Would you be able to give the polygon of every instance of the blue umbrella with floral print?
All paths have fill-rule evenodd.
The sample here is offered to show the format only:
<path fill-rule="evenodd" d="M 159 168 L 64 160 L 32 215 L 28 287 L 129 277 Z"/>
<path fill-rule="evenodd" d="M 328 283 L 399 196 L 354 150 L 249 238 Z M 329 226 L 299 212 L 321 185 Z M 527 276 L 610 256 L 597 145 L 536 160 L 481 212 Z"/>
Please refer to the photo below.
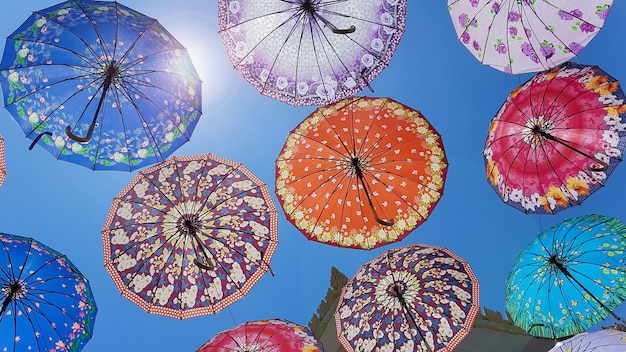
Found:
<path fill-rule="evenodd" d="M 584 332 L 590 327 L 600 322 L 610 315 L 617 320 L 622 320 L 613 311 L 626 297 L 626 271 L 624 271 L 624 252 L 626 248 L 626 225 L 619 219 L 595 214 L 567 219 L 540 234 L 518 255 L 506 283 L 506 309 L 515 324 L 531 335 L 549 338 L 561 338 Z"/>
<path fill-rule="evenodd" d="M 480 62 L 505 72 L 514 74 L 547 70 L 567 61 L 579 54 L 601 29 L 610 11 L 613 0 L 448 0 L 448 6 L 455 30 L 461 42 Z"/>
<path fill-rule="evenodd" d="M 468 334 L 479 310 L 479 283 L 468 263 L 446 248 L 419 244 L 416 244 L 389 250 L 362 266 L 343 288 L 335 313 L 338 338 L 347 351 L 407 351 L 452 352 L 455 348 Z"/>
<path fill-rule="evenodd" d="M 80 351 L 92 336 L 97 309 L 88 280 L 77 269 L 66 256 L 34 239 L 8 234 L 0 233 L 0 295 L 2 303 L 0 310 L 0 351 Z"/>
<path fill-rule="evenodd" d="M 34 13 L 7 39 L 0 69 L 5 106 L 32 142 L 30 149 L 37 143 L 57 158 L 96 170 L 133 170 L 162 161 L 189 139 L 201 114 L 201 82 L 184 47 L 156 20 L 116 2 L 83 0 L 70 0 Z"/>

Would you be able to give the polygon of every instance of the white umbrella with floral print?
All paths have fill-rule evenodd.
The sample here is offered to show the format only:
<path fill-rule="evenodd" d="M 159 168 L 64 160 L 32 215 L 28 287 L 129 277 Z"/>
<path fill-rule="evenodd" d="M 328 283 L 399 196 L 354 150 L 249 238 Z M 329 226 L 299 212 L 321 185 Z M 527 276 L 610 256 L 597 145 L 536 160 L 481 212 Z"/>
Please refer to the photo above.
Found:
<path fill-rule="evenodd" d="M 457 34 L 460 40 L 473 55 L 482 63 L 502 71 L 515 74 L 520 73 L 542 71 L 556 66 L 576 56 L 592 39 L 601 29 L 609 13 L 613 0 L 448 0 L 448 7 Z"/>
<path fill-rule="evenodd" d="M 335 314 L 338 336 L 341 343 L 347 351 L 406 351 L 451 352 L 467 335 L 479 310 L 479 284 L 468 263 L 446 248 L 419 244 L 389 250 L 362 266 L 343 289 Z"/>
<path fill-rule="evenodd" d="M 277 212 L 266 185 L 243 165 L 209 154 L 192 156 L 174 157 L 139 173 L 120 193 L 114 200 L 102 232 L 106 267 L 122 294 L 148 312 L 182 319 L 195 316 L 215 313 L 246 295 L 259 279 L 270 269 L 269 263 L 277 245 Z"/>
<path fill-rule="evenodd" d="M 407 0 L 294 0 L 290 1 L 274 0 L 218 0 L 219 32 L 235 69 L 259 92 L 274 99 L 296 106 L 311 105 L 323 105 L 347 98 L 368 87 L 370 82 L 388 65 L 405 29 Z"/>

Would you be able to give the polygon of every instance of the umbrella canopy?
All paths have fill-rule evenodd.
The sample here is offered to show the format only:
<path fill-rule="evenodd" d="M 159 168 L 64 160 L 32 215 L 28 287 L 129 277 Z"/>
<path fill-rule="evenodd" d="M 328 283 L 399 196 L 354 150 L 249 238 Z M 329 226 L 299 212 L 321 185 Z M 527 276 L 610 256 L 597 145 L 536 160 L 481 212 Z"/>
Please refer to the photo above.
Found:
<path fill-rule="evenodd" d="M 323 351 L 322 344 L 316 339 L 308 328 L 283 319 L 272 319 L 247 322 L 230 329 L 220 332 L 195 351 L 198 352 L 218 352 L 247 351 L 252 352 L 256 351 L 260 352 L 264 351 L 279 352 L 319 352 Z"/>
<path fill-rule="evenodd" d="M 604 329 L 593 332 L 586 332 L 578 334 L 562 342 L 558 342 L 555 347 L 547 352 L 622 352 L 626 350 L 626 332 L 609 329 Z"/>
<path fill-rule="evenodd" d="M 88 281 L 66 256 L 34 239 L 4 233 L 0 233 L 0 295 L 2 302 L 0 313 L 0 351 L 80 351 L 92 337 L 97 309 L 95 301 Z"/>
<path fill-rule="evenodd" d="M 588 215 L 568 219 L 539 234 L 517 257 L 506 282 L 506 309 L 515 324 L 531 335 L 549 338 L 560 338 L 580 333 L 604 319 L 610 314 L 617 318 L 613 311 L 626 297 L 626 276 L 623 253 L 626 248 L 626 226 L 619 219 L 598 215 Z"/>
<path fill-rule="evenodd" d="M 277 245 L 277 212 L 266 185 L 243 165 L 208 154 L 194 156 L 174 157 L 139 173 L 119 194 L 114 200 L 102 232 L 103 238 L 106 268 L 123 295 L 149 312 L 182 319 L 205 314 L 213 314 L 245 296 L 269 268 L 269 263 Z"/>
<path fill-rule="evenodd" d="M 1 186 L 4 181 L 6 176 L 6 168 L 5 153 L 4 140 L 1 135 L 0 138 L 0 184 Z"/>
<path fill-rule="evenodd" d="M 468 50 L 482 63 L 508 73 L 539 72 L 556 66 L 578 55 L 583 49 L 601 29 L 609 13 L 613 0 L 448 0 L 448 6 L 454 27 L 459 39 Z"/>
<path fill-rule="evenodd" d="M 219 32 L 235 69 L 261 93 L 272 98 L 294 106 L 313 105 L 323 105 L 349 97 L 362 90 L 388 65 L 405 29 L 407 0 L 295 0 L 291 1 L 271 0 L 218 0 Z"/>
<path fill-rule="evenodd" d="M 469 332 L 479 310 L 479 284 L 468 263 L 463 260 L 446 248 L 419 244 L 389 250 L 362 266 L 344 287 L 336 309 L 335 316 L 339 340 L 346 350 L 363 352 L 370 351 L 453 351 Z"/>
<path fill-rule="evenodd" d="M 626 126 L 623 122 L 625 112 L 624 95 L 618 81 L 596 66 L 567 63 L 550 71 L 539 73 L 511 93 L 491 123 L 483 152 L 485 159 L 487 179 L 504 202 L 526 213 L 554 213 L 580 203 L 593 193 L 604 186 L 607 179 L 621 160 L 626 146 Z"/>
<path fill-rule="evenodd" d="M 447 161 L 440 135 L 419 112 L 389 98 L 353 97 L 315 110 L 290 133 L 276 161 L 276 193 L 288 219 L 309 239 L 338 246 L 365 249 L 376 247 L 401 240 L 427 219 L 442 195 L 447 171 Z"/>
<path fill-rule="evenodd" d="M 156 20 L 116 2 L 106 1 L 70 0 L 34 13 L 7 39 L 0 69 L 5 106 L 32 142 L 31 149 L 37 143 L 57 158 L 96 170 L 132 170 L 162 161 L 189 139 L 201 113 L 201 82 L 184 47 Z"/>

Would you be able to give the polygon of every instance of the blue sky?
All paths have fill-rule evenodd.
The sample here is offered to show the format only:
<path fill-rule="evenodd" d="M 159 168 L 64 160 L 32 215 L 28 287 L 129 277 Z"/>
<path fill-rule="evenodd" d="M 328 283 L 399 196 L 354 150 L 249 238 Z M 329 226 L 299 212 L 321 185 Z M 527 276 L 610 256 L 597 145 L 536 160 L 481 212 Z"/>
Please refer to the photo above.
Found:
<path fill-rule="evenodd" d="M 428 220 L 400 243 L 369 251 L 343 249 L 308 241 L 279 212 L 279 246 L 270 264 L 276 276 L 265 275 L 246 297 L 218 314 L 183 320 L 148 314 L 119 294 L 103 265 L 101 230 L 113 198 L 136 173 L 106 171 L 93 172 L 83 167 L 56 160 L 41 148 L 27 150 L 30 143 L 6 110 L 0 111 L 0 133 L 5 139 L 8 175 L 0 190 L 0 232 L 33 237 L 66 254 L 90 280 L 99 309 L 95 326 L 95 337 L 84 347 L 86 352 L 111 351 L 192 351 L 218 332 L 245 321 L 280 317 L 306 325 L 327 291 L 331 265 L 350 276 L 363 264 L 386 249 L 418 242 L 448 247 L 469 262 L 481 283 L 481 306 L 504 311 L 504 283 L 515 258 L 537 233 L 569 217 L 594 213 L 626 219 L 626 189 L 620 183 L 626 176 L 626 166 L 619 166 L 602 190 L 595 193 L 581 206 L 550 216 L 526 215 L 502 203 L 485 179 L 482 152 L 489 122 L 510 91 L 532 76 L 512 76 L 482 65 L 458 42 L 444 0 L 409 2 L 406 31 L 389 66 L 372 84 L 375 92 L 362 92 L 371 96 L 387 96 L 421 111 L 441 134 L 449 162 L 449 171 L 443 197 Z M 315 108 L 311 107 L 292 107 L 260 95 L 233 69 L 217 33 L 217 1 L 195 0 L 128 0 L 121 3 L 159 20 L 189 51 L 203 82 L 203 115 L 190 141 L 177 151 L 175 155 L 211 153 L 243 163 L 273 189 L 275 160 L 288 133 Z M 618 79 L 626 77 L 622 36 L 626 31 L 626 4 L 617 0 L 602 30 L 574 61 L 586 64 L 596 64 Z M 54 5 L 57 1 L 30 0 L 17 2 L 0 14 L 0 34 L 7 36 L 35 10 Z M 616 312 L 626 318 L 626 309 L 622 304 Z"/>

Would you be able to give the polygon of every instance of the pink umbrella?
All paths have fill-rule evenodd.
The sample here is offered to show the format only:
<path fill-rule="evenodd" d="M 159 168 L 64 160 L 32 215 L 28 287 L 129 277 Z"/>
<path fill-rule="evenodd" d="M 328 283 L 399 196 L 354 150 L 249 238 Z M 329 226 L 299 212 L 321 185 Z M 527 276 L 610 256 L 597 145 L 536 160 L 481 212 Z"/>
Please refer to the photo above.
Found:
<path fill-rule="evenodd" d="M 247 352 L 262 352 L 266 351 L 277 352 L 318 352 L 323 351 L 322 344 L 314 337 L 309 329 L 305 327 L 283 319 L 271 319 L 267 320 L 251 321 L 221 332 L 216 335 L 195 351 L 198 352 L 232 352 L 236 351 Z"/>
<path fill-rule="evenodd" d="M 608 177 L 621 161 L 626 144 L 626 125 L 623 121 L 626 110 L 624 94 L 617 80 L 596 66 L 567 63 L 549 71 L 539 73 L 511 93 L 491 123 L 483 152 L 485 158 L 487 179 L 504 202 L 526 213 L 553 213 L 581 203 L 590 195 L 604 186 Z"/>

